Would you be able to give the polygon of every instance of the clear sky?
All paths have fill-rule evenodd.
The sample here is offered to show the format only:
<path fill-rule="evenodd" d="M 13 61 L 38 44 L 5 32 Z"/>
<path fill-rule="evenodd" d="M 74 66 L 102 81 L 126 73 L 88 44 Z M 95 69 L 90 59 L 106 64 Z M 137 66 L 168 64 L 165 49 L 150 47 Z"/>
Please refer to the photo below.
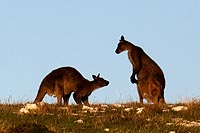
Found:
<path fill-rule="evenodd" d="M 63 66 L 72 66 L 79 70 L 85 78 L 92 80 L 92 74 L 96 74 L 101 73 L 101 76 L 110 81 L 109 86 L 99 89 L 92 93 L 89 100 L 92 103 L 109 103 L 122 102 L 139 101 L 136 85 L 132 85 L 129 79 L 132 73 L 132 67 L 125 52 L 119 55 L 115 54 L 115 50 L 119 41 L 121 35 L 124 35 L 127 40 L 143 48 L 144 51 L 157 62 L 164 72 L 166 80 L 165 96 L 166 102 L 171 103 L 193 98 L 199 98 L 200 94 L 200 69 L 200 0 L 169 0 L 165 1 L 157 0 L 128 0 L 124 1 L 108 0 L 103 0 L 99 1 L 89 0 L 79 1 L 73 0 L 36 0 L 32 1 L 22 0 L 2 0 L 0 3 L 0 59 L 1 63 L 0 72 L 0 79 L 1 83 L 0 88 L 0 102 L 22 102 L 33 101 L 36 95 L 42 79 L 50 72 L 54 69 Z M 57 99 L 46 96 L 44 101 L 51 102 L 55 102 Z M 71 96 L 70 102 L 75 102 Z"/>

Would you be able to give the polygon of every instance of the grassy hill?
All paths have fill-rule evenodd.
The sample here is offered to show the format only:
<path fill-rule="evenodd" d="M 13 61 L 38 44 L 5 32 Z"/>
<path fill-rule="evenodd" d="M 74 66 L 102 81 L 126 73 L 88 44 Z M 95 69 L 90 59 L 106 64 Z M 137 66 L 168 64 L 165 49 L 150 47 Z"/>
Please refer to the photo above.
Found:
<path fill-rule="evenodd" d="M 25 132 L 63 133 L 79 133 L 83 132 L 92 133 L 102 133 L 106 132 L 115 133 L 135 133 L 133 132 L 142 133 L 173 133 L 200 132 L 200 101 L 192 101 L 194 102 L 183 103 L 179 103 L 171 105 L 168 105 L 157 107 L 154 105 L 142 105 L 137 103 L 115 104 L 97 104 L 91 105 L 91 108 L 85 106 L 82 108 L 76 105 L 72 105 L 67 108 L 63 107 L 57 107 L 56 105 L 48 104 L 38 105 L 36 109 L 27 108 L 27 106 L 22 104 L 0 104 L 0 132 L 20 133 Z M 23 109 L 27 109 L 27 112 L 23 112 Z"/>

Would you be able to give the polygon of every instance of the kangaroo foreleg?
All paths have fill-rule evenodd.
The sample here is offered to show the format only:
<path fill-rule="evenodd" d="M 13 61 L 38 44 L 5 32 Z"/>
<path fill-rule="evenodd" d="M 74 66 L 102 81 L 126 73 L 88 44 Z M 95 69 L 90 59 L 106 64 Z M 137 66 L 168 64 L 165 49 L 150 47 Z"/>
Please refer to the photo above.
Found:
<path fill-rule="evenodd" d="M 133 85 L 135 82 L 137 85 L 138 81 L 135 77 L 136 74 L 134 70 L 130 78 L 130 79 Z"/>
<path fill-rule="evenodd" d="M 89 102 L 88 101 L 88 96 L 86 96 L 82 98 L 82 102 L 85 104 L 83 105 L 90 106 Z"/>
<path fill-rule="evenodd" d="M 81 98 L 76 94 L 78 93 L 74 92 L 73 97 L 75 101 L 78 105 L 82 105 L 82 103 Z"/>

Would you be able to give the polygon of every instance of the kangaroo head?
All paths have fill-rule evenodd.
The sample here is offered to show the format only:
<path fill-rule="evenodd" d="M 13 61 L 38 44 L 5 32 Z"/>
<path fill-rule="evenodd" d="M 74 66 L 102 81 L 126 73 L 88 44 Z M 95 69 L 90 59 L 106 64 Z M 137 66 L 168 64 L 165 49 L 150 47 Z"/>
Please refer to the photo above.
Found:
<path fill-rule="evenodd" d="M 92 76 L 94 80 L 96 86 L 97 85 L 99 87 L 107 86 L 109 83 L 110 82 L 100 77 L 100 74 L 96 75 L 98 76 L 92 75 Z"/>
<path fill-rule="evenodd" d="M 119 54 L 124 51 L 128 50 L 129 42 L 125 40 L 124 36 L 122 35 L 120 40 L 119 41 L 118 46 L 115 52 L 118 54 Z"/>

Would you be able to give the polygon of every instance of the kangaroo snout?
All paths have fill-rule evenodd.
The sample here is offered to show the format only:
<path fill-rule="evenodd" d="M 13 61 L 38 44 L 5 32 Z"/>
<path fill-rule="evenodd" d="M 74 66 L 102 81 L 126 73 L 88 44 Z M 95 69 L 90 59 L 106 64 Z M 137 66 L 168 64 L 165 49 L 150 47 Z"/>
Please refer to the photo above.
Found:
<path fill-rule="evenodd" d="M 105 80 L 105 86 L 108 86 L 109 85 L 109 81 Z"/>
<path fill-rule="evenodd" d="M 117 54 L 120 54 L 120 52 L 118 48 L 115 50 L 116 55 Z"/>

